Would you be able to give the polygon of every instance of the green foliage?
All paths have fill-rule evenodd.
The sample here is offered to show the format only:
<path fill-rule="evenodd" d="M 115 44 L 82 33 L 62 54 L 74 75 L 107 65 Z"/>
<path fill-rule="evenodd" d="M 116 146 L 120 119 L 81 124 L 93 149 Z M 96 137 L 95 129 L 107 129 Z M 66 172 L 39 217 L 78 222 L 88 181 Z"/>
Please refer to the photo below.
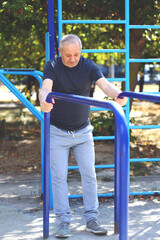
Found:
<path fill-rule="evenodd" d="M 93 135 L 96 136 L 110 136 L 114 135 L 114 114 L 112 112 L 108 111 L 109 112 L 102 112 L 94 114 L 91 114 L 90 120 L 93 127 L 94 127 L 93 131 Z"/>
<path fill-rule="evenodd" d="M 0 68 L 8 67 L 13 68 L 33 68 L 42 71 L 45 63 L 45 32 L 47 32 L 47 0 L 2 0 L 0 3 L 0 14 L 1 18 L 0 25 L 0 53 Z M 81 37 L 84 49 L 92 49 L 96 48 L 100 49 L 125 48 L 125 42 L 124 38 L 125 30 L 124 25 L 116 24 L 107 24 L 109 25 L 101 24 L 96 25 L 94 24 L 68 24 L 70 25 L 63 24 L 63 33 L 73 33 L 77 34 Z M 63 19 L 85 19 L 118 20 L 123 20 L 125 17 L 125 0 L 77 0 L 73 1 L 69 0 L 62 0 Z M 159 50 L 160 46 L 159 40 L 160 30 L 140 30 L 130 29 L 130 56 L 134 58 L 141 57 L 149 58 L 152 57 L 159 57 Z M 144 0 L 132 0 L 130 3 L 130 24 L 150 24 L 148 25 L 160 24 L 160 8 L 159 1 Z M 125 59 L 124 54 L 84 54 L 84 56 L 89 57 L 95 61 L 96 63 L 109 65 L 111 56 L 114 60 L 114 63 L 124 65 Z M 137 80 L 136 75 L 139 69 L 140 63 L 137 63 L 137 67 L 131 70 L 130 80 L 131 82 L 131 90 L 133 90 Z M 57 24 L 57 1 L 55 1 L 55 32 L 56 34 L 55 41 L 56 55 L 58 52 L 58 43 L 57 38 L 58 33 Z"/>

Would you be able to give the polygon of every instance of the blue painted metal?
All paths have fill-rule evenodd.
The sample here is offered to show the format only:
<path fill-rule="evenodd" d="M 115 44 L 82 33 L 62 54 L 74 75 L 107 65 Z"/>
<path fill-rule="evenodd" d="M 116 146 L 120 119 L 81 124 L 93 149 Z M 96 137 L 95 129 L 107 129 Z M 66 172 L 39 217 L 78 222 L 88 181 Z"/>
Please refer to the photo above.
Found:
<path fill-rule="evenodd" d="M 130 66 L 129 62 L 130 46 L 130 33 L 129 31 L 130 17 L 129 0 L 125 0 L 125 17 L 126 21 L 125 28 L 125 47 L 126 51 L 125 58 L 125 78 L 128 80 L 125 83 L 125 90 L 128 91 L 129 91 L 130 87 L 130 80 L 129 82 L 130 76 Z M 129 99 L 126 105 L 126 117 L 128 125 L 128 130 L 129 142 L 130 142 L 129 125 L 129 121 L 130 121 L 129 117 L 130 107 L 130 101 Z M 128 186 L 130 190 L 130 177 L 129 179 Z M 130 172 L 130 165 L 128 165 L 128 172 Z M 128 150 L 130 156 L 130 147 Z"/>
<path fill-rule="evenodd" d="M 120 105 L 115 102 L 111 101 L 102 101 L 94 100 L 93 98 L 85 97 L 74 95 L 59 93 L 51 92 L 53 93 L 48 94 L 46 101 L 51 103 L 52 98 L 71 102 L 78 103 L 100 107 L 107 108 L 111 109 L 114 112 L 116 129 L 115 134 L 115 154 L 117 157 L 115 160 L 116 164 L 114 165 L 118 166 L 118 173 L 116 170 L 115 179 L 115 199 L 117 200 L 116 204 L 115 223 L 116 228 L 119 232 L 122 239 L 127 240 L 128 238 L 128 195 L 129 191 L 128 184 L 128 176 L 129 178 L 128 167 L 129 162 L 128 159 L 128 135 L 127 124 L 123 110 Z M 44 193 L 45 205 L 48 201 L 46 197 L 50 195 L 46 191 L 49 191 L 49 188 L 47 188 Z M 49 180 L 45 179 L 44 187 L 49 185 Z M 49 168 L 49 157 L 45 158 L 48 163 L 44 164 Z M 48 222 L 44 225 L 49 227 L 48 220 L 49 222 L 49 217 L 44 220 Z M 45 152 L 50 152 L 48 144 L 48 151 L 46 147 Z M 44 205 L 44 209 L 48 209 L 47 206 Z M 44 231 L 48 231 L 48 229 L 44 229 Z"/>
<path fill-rule="evenodd" d="M 129 78 L 130 76 L 129 71 L 130 71 L 129 67 L 129 63 L 132 62 L 160 62 L 160 60 L 158 59 L 130 59 L 129 52 L 129 29 L 134 29 L 132 28 L 139 29 L 144 29 L 148 28 L 155 29 L 159 29 L 160 27 L 160 26 L 146 25 L 130 25 L 129 22 L 129 0 L 125 0 L 125 20 L 63 20 L 62 15 L 62 0 L 58 0 L 58 32 L 59 30 L 58 37 L 58 38 L 59 43 L 62 36 L 63 28 L 63 24 L 125 24 L 125 49 L 97 49 L 99 50 L 93 49 L 83 49 L 82 52 L 92 53 L 95 52 L 99 53 L 104 52 L 108 52 L 112 53 L 113 52 L 121 52 L 125 53 L 125 78 L 119 79 L 107 79 L 110 81 L 124 81 L 125 83 L 125 91 L 129 91 Z M 134 126 L 129 126 L 129 100 L 127 104 L 123 109 L 126 110 L 126 116 L 128 124 L 128 131 Z M 95 140 L 105 139 L 105 137 L 101 137 L 97 136 L 96 138 L 95 136 Z M 106 139 L 108 140 L 111 137 L 107 135 Z M 158 126 L 154 126 L 152 127 L 159 128 Z M 98 111 L 102 110 L 102 108 L 100 109 L 99 107 Z M 136 127 L 139 128 L 139 126 Z M 146 128 L 147 130 L 147 125 Z M 111 138 L 112 139 L 113 135 Z M 73 196 L 68 196 L 71 197 Z"/>
<path fill-rule="evenodd" d="M 63 32 L 62 28 L 63 30 L 62 19 L 62 0 L 58 0 L 58 48 L 60 45 L 60 40 L 62 37 L 62 30 Z"/>
<path fill-rule="evenodd" d="M 5 86 L 22 102 L 30 111 L 39 121 L 43 121 L 43 115 L 27 100 L 29 99 L 26 99 L 24 95 L 12 84 L 3 74 L 12 74 L 17 75 L 17 73 L 15 72 L 11 73 L 13 72 L 6 72 L 6 71 L 2 69 L 2 71 L 0 68 L 0 79 Z M 28 72 L 19 72 L 19 75 L 23 74 L 24 75 L 28 75 Z M 34 76 L 36 75 L 30 74 Z"/>
<path fill-rule="evenodd" d="M 44 151 L 44 187 L 43 204 L 43 238 L 48 238 L 49 234 L 49 220 L 48 222 L 49 216 L 49 209 L 50 203 L 49 205 L 50 199 L 50 161 L 50 123 L 50 113 L 44 113 Z"/>
<path fill-rule="evenodd" d="M 50 53 L 50 57 L 51 59 L 55 57 L 55 35 L 54 20 L 54 0 L 48 0 L 48 29 L 50 41 L 49 40 Z"/>
<path fill-rule="evenodd" d="M 62 20 L 62 24 L 124 24 L 127 22 L 124 20 Z"/>
<path fill-rule="evenodd" d="M 129 128 L 132 129 L 149 129 L 156 128 L 154 129 L 158 128 L 156 129 L 160 128 L 160 125 L 140 125 L 134 126 L 136 125 L 130 125 Z"/>
<path fill-rule="evenodd" d="M 142 93 L 128 92 L 124 92 L 126 91 L 123 92 L 119 94 L 119 98 L 120 98 L 124 96 L 131 98 L 135 98 L 137 99 L 151 101 L 156 102 L 160 102 L 160 95 L 156 94 L 150 94 Z"/>
<path fill-rule="evenodd" d="M 136 62 L 147 63 L 160 62 L 160 59 L 156 59 L 152 58 L 148 59 L 135 59 L 131 58 L 130 57 L 129 62 Z"/>
<path fill-rule="evenodd" d="M 81 52 L 84 53 L 124 53 L 127 51 L 124 49 L 82 49 Z"/>
<path fill-rule="evenodd" d="M 43 194 L 43 163 L 44 151 L 43 153 L 44 147 L 44 115 L 42 111 L 41 113 L 28 101 L 30 100 L 26 99 L 24 95 L 3 75 L 9 74 L 10 75 L 31 75 L 35 77 L 38 81 L 41 88 L 42 86 L 42 79 L 43 73 L 39 71 L 26 69 L 4 69 L 0 69 L 0 81 L 17 97 L 31 112 L 41 123 L 41 191 Z"/>
<path fill-rule="evenodd" d="M 50 60 L 50 43 L 49 32 L 48 32 L 46 33 L 45 34 L 45 60 L 46 62 Z"/>
<path fill-rule="evenodd" d="M 135 158 L 131 158 L 130 161 L 131 162 L 150 162 L 155 161 L 153 162 L 157 161 L 156 162 L 160 161 L 160 158 L 137 158 L 139 159 Z"/>
<path fill-rule="evenodd" d="M 160 25 L 130 25 L 129 28 L 132 29 L 149 29 L 147 28 L 152 29 L 160 29 Z"/>

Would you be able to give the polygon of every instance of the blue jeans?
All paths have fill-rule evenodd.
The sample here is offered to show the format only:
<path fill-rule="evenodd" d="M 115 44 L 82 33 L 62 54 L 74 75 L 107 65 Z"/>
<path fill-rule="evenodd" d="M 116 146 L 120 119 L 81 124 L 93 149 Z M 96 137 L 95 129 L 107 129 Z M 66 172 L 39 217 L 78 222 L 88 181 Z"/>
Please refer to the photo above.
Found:
<path fill-rule="evenodd" d="M 52 179 L 52 183 L 54 207 L 54 212 L 59 218 L 60 222 L 64 221 L 70 223 L 70 209 L 68 195 L 67 175 L 68 173 L 68 159 L 70 148 L 78 164 L 81 176 L 83 195 L 83 199 L 85 211 L 84 214 L 87 222 L 93 218 L 97 219 L 98 211 L 97 183 L 96 179 L 95 166 L 94 167 L 95 161 L 94 145 L 92 133 L 93 127 L 90 125 L 82 129 L 75 132 L 70 132 L 63 130 L 51 125 L 50 130 L 50 162 Z"/>

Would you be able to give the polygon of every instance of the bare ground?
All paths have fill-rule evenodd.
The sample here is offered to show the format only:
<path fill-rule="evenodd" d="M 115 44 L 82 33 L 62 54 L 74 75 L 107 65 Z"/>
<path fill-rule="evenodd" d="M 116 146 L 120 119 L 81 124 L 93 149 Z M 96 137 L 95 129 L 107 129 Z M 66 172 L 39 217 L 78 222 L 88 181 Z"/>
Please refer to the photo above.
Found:
<path fill-rule="evenodd" d="M 41 169 L 41 165 L 40 138 L 40 123 L 34 123 L 24 127 L 15 123 L 10 123 L 6 124 L 4 132 L 0 139 L 0 173 L 6 174 L 25 174 L 40 173 Z M 131 158 L 156 158 L 160 157 L 160 129 L 153 129 L 139 130 L 135 129 L 137 130 L 132 130 L 130 148 L 130 154 Z M 134 101 L 131 113 L 131 120 L 133 124 L 142 125 L 149 125 L 160 124 L 160 106 L 159 104 L 144 102 Z M 95 143 L 96 159 L 96 164 L 114 164 L 114 143 L 107 141 L 102 143 L 100 141 Z M 158 163 L 137 163 L 131 164 L 131 175 L 144 175 L 151 174 L 155 172 L 160 173 L 159 167 Z M 77 165 L 72 155 L 70 153 L 69 161 L 69 165 Z M 68 175 L 72 176 L 73 172 Z M 3 127 L 1 125 L 1 130 Z"/>

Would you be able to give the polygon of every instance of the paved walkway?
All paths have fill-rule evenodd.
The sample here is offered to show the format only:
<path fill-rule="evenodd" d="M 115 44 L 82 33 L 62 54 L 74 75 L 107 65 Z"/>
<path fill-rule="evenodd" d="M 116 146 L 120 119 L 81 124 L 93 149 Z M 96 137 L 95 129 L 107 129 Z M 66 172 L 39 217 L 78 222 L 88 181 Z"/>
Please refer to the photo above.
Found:
<path fill-rule="evenodd" d="M 38 240 L 43 239 L 43 217 L 42 202 L 40 198 L 41 191 L 40 190 L 40 175 L 12 176 L 0 175 L 0 240 Z M 134 240 L 156 240 L 160 239 L 160 198 L 151 197 L 151 199 L 131 199 L 129 205 L 129 239 Z M 100 214 L 99 220 L 102 225 L 107 227 L 108 231 L 108 236 L 98 236 L 85 232 L 85 221 L 83 215 L 84 208 L 82 200 L 72 199 L 70 202 L 72 214 L 71 233 L 71 237 L 68 239 L 75 240 L 95 240 L 101 239 L 114 240 L 119 239 L 119 235 L 114 235 L 114 204 L 113 199 L 106 199 L 101 203 L 99 208 Z M 131 180 L 131 191 L 150 190 L 160 189 L 160 176 L 143 177 L 136 177 Z M 98 191 L 101 193 L 112 191 L 113 187 L 112 174 L 110 176 L 110 181 L 104 182 L 100 176 L 103 173 L 97 175 L 98 181 Z M 57 224 L 52 210 L 50 210 L 50 237 L 47 239 L 55 239 L 54 234 L 55 233 Z M 80 181 L 69 181 L 69 190 L 71 194 L 74 190 L 74 194 L 81 193 Z"/>

